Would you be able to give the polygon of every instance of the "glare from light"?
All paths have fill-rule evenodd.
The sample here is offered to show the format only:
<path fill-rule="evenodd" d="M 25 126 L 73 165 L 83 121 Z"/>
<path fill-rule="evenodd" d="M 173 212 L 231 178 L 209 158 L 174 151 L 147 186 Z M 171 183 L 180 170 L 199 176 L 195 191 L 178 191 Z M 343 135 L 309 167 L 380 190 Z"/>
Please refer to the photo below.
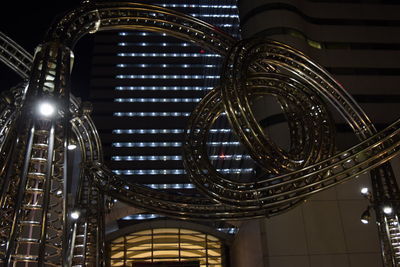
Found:
<path fill-rule="evenodd" d="M 77 220 L 78 219 L 80 215 L 79 211 L 72 211 L 70 215 L 72 219 Z"/>
<path fill-rule="evenodd" d="M 51 104 L 47 102 L 44 102 L 39 105 L 39 110 L 40 114 L 46 117 L 50 117 L 51 116 L 55 113 L 55 109 L 54 105 Z"/>
<path fill-rule="evenodd" d="M 367 187 L 363 187 L 363 189 L 362 187 L 360 191 L 362 195 L 367 195 L 369 193 L 369 189 Z"/>
<path fill-rule="evenodd" d="M 76 144 L 69 144 L 67 148 L 69 149 L 67 150 L 74 150 L 78 147 L 77 146 Z"/>
<path fill-rule="evenodd" d="M 383 212 L 388 215 L 390 215 L 393 211 L 392 207 L 386 205 L 386 206 L 383 207 Z"/>
<path fill-rule="evenodd" d="M 361 221 L 363 224 L 368 224 L 369 222 L 369 220 L 362 218 Z"/>

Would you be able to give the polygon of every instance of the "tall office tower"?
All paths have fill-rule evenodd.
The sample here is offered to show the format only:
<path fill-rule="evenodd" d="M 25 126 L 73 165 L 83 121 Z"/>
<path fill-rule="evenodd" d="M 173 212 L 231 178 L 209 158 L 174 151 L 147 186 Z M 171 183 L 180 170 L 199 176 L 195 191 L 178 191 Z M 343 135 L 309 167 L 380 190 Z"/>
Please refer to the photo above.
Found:
<path fill-rule="evenodd" d="M 124 176 L 131 181 L 145 184 L 155 189 L 188 190 L 192 193 L 194 187 L 186 176 L 182 161 L 182 146 L 185 126 L 192 111 L 206 93 L 218 85 L 220 74 L 220 67 L 223 61 L 221 56 L 189 42 L 155 32 L 139 31 L 118 31 L 98 34 L 95 39 L 91 88 L 91 98 L 94 103 L 94 120 L 99 130 L 104 147 L 107 163 L 114 172 Z M 235 138 L 223 114 L 216 122 L 210 132 L 208 143 L 209 157 L 221 173 L 241 179 L 250 179 L 253 175 L 252 161 Z M 190 0 L 185 2 L 165 0 L 151 2 L 157 5 L 184 13 L 205 21 L 238 38 L 239 34 L 239 22 L 235 0 L 219 1 Z"/>
<path fill-rule="evenodd" d="M 256 36 L 278 40 L 298 49 L 328 70 L 353 96 L 379 129 L 398 119 L 400 102 L 398 86 L 400 82 L 400 19 L 399 15 L 400 7 L 398 1 L 348 0 L 344 1 L 324 0 L 277 1 L 263 0 L 248 1 L 242 0 L 238 2 L 242 34 L 244 38 Z M 357 179 L 316 195 L 300 206 L 282 215 L 266 220 L 248 223 L 248 226 L 242 225 L 243 235 L 238 236 L 233 248 L 234 254 L 245 252 L 235 259 L 239 266 L 267 266 L 271 267 L 286 266 L 329 266 L 374 267 L 383 266 L 376 227 L 373 216 L 369 225 L 363 225 L 360 221 L 361 215 L 371 203 L 359 193 L 361 188 L 370 184 L 369 174 L 364 174 Z M 334 116 L 337 123 L 337 147 L 340 152 L 358 142 L 354 133 L 336 112 Z M 243 245 L 248 243 L 262 245 L 262 254 L 252 253 L 248 246 Z M 391 163 L 399 178 L 400 161 L 396 159 Z M 398 227 L 396 224 L 391 233 L 395 240 L 398 233 Z M 393 242 L 393 246 L 398 252 L 398 242 Z M 242 258 L 252 260 L 246 262 Z"/>

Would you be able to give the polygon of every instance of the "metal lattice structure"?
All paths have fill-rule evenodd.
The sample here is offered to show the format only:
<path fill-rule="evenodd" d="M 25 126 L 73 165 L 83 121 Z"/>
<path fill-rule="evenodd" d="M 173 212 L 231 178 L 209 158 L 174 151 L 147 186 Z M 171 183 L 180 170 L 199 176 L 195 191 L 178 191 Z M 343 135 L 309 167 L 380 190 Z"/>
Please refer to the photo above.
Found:
<path fill-rule="evenodd" d="M 399 120 L 378 133 L 366 115 L 346 91 L 324 70 L 299 51 L 278 42 L 260 39 L 237 41 L 212 26 L 192 17 L 160 7 L 133 3 L 104 3 L 86 3 L 65 15 L 52 25 L 44 41 L 39 47 L 34 58 L 4 35 L 0 36 L 0 59 L 29 82 L 2 95 L 0 103 L 0 165 L 1 169 L 0 214 L 0 262 L 2 266 L 104 266 L 104 194 L 144 209 L 180 218 L 225 220 L 254 218 L 277 215 L 297 205 L 309 196 L 358 176 L 371 170 L 374 202 L 379 203 L 391 203 L 394 213 L 384 215 L 380 206 L 375 204 L 385 266 L 400 266 L 399 247 L 395 234 L 398 233 L 399 189 L 388 161 L 398 154 L 400 145 Z M 221 85 L 210 92 L 201 102 L 192 114 L 187 132 L 184 149 L 184 163 L 190 178 L 204 194 L 204 198 L 174 195 L 160 192 L 138 184 L 130 183 L 112 172 L 103 164 L 101 145 L 95 126 L 90 117 L 90 104 L 82 104 L 69 94 L 72 51 L 75 43 L 85 34 L 114 29 L 140 29 L 165 33 L 200 45 L 225 57 L 225 68 Z M 237 182 L 223 176 L 212 166 L 204 149 L 210 127 L 222 112 L 226 112 L 232 127 L 253 158 L 266 174 L 256 182 Z M 287 153 L 276 146 L 262 130 L 250 109 L 252 100 L 263 95 L 276 96 L 286 114 L 291 135 L 291 148 Z M 359 144 L 338 154 L 333 151 L 334 136 L 333 123 L 325 102 L 331 103 L 346 120 L 360 140 Z M 81 168 L 77 202 L 70 203 L 67 189 L 72 180 L 68 170 L 68 145 L 73 138 L 78 142 L 85 165 Z M 44 101 L 56 105 L 55 115 L 46 117 L 37 113 L 37 105 Z M 82 216 L 77 220 L 71 220 L 69 214 L 78 209 Z"/>

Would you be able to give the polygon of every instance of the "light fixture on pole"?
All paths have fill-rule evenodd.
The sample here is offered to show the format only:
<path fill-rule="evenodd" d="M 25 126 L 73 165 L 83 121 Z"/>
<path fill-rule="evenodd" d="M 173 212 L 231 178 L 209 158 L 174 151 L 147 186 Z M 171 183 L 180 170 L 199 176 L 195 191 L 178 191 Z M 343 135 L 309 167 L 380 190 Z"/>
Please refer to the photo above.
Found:
<path fill-rule="evenodd" d="M 70 217 L 74 220 L 77 220 L 80 216 L 80 212 L 77 210 L 75 210 L 70 213 Z"/>
<path fill-rule="evenodd" d="M 70 150 L 75 150 L 77 147 L 76 143 L 74 139 L 70 139 L 69 144 L 68 142 L 67 149 Z"/>
<path fill-rule="evenodd" d="M 364 224 L 368 224 L 370 220 L 371 217 L 370 212 L 370 207 L 368 206 L 366 210 L 362 213 L 361 218 L 361 222 Z"/>
<path fill-rule="evenodd" d="M 392 214 L 393 210 L 392 206 L 391 206 L 387 204 L 385 204 L 382 208 L 383 212 L 387 215 L 388 215 Z"/>

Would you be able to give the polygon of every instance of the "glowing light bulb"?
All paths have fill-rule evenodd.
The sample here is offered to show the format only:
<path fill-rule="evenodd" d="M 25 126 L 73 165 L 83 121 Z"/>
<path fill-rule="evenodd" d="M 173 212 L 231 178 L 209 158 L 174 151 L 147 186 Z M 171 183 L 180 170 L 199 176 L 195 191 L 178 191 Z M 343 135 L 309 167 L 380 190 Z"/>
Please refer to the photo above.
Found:
<path fill-rule="evenodd" d="M 383 212 L 388 215 L 392 213 L 393 211 L 392 207 L 387 205 L 383 207 Z"/>
<path fill-rule="evenodd" d="M 75 220 L 79 218 L 80 216 L 80 215 L 79 211 L 73 211 L 73 213 L 72 211 L 70 215 L 71 217 L 71 218 Z"/>
<path fill-rule="evenodd" d="M 369 189 L 367 187 L 363 187 L 363 189 L 362 187 L 360 191 L 362 195 L 367 195 L 369 193 Z"/>
<path fill-rule="evenodd" d="M 70 144 L 67 146 L 68 150 L 75 150 L 77 147 L 77 145 L 75 144 Z"/>
<path fill-rule="evenodd" d="M 364 224 L 368 224 L 370 220 L 371 216 L 370 214 L 369 207 L 363 212 L 363 214 L 361 216 L 361 222 Z"/>
<path fill-rule="evenodd" d="M 44 116 L 48 117 L 52 116 L 55 112 L 55 106 L 47 102 L 44 102 L 39 105 L 39 113 Z"/>

